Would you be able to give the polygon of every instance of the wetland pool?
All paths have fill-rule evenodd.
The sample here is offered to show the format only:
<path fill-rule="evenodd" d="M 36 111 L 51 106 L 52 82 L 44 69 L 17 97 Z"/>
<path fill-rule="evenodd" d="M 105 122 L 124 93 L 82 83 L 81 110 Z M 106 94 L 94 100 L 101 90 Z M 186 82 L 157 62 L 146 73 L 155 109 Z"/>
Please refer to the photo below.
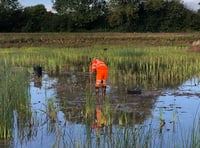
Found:
<path fill-rule="evenodd" d="M 19 123 L 17 123 L 17 116 L 14 112 L 14 136 L 13 140 L 5 142 L 1 142 L 4 146 L 20 148 L 19 147 L 35 148 L 58 147 L 131 147 L 135 146 L 142 147 L 144 143 L 141 141 L 146 141 L 148 138 L 148 147 L 174 147 L 181 147 L 192 141 L 185 140 L 192 135 L 193 129 L 199 122 L 200 88 L 199 79 L 195 77 L 184 82 L 179 87 L 168 89 L 157 89 L 149 91 L 143 91 L 142 94 L 132 95 L 128 95 L 126 91 L 122 92 L 119 97 L 117 89 L 119 87 L 108 84 L 107 93 L 110 102 L 109 106 L 110 110 L 110 114 L 112 117 L 112 121 L 105 121 L 104 126 L 95 129 L 92 120 L 87 121 L 85 115 L 86 94 L 84 88 L 88 82 L 88 75 L 78 74 L 68 74 L 63 76 L 64 78 L 51 77 L 46 74 L 44 74 L 39 85 L 31 78 L 30 87 L 31 106 L 32 116 L 32 125 L 24 124 L 27 126 L 19 128 Z M 47 114 L 49 109 L 47 106 L 48 100 L 52 100 L 55 108 L 56 120 L 52 121 Z M 95 111 L 103 106 L 95 104 L 93 110 Z M 78 77 L 83 77 L 81 82 Z M 135 137 L 140 137 L 140 141 Z M 96 116 L 95 112 L 92 116 Z"/>

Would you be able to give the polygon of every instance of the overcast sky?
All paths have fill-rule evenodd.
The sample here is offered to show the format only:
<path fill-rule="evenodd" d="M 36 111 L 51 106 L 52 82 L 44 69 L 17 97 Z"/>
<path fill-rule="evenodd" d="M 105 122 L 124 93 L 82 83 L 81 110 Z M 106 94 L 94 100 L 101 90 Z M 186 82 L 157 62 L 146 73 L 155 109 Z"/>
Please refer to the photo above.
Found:
<path fill-rule="evenodd" d="M 200 6 L 197 4 L 200 3 L 200 0 L 182 0 L 185 5 L 189 8 L 195 10 L 196 10 L 200 9 Z"/>
<path fill-rule="evenodd" d="M 18 0 L 22 6 L 26 7 L 27 6 L 34 6 L 38 4 L 42 4 L 45 5 L 46 9 L 48 10 L 52 10 L 52 0 Z"/>
<path fill-rule="evenodd" d="M 27 6 L 34 6 L 38 4 L 42 4 L 45 5 L 45 6 L 48 11 L 51 10 L 52 10 L 52 0 L 19 0 L 19 1 L 22 5 L 22 6 L 26 7 Z M 198 4 L 200 1 L 200 0 L 182 0 L 185 5 L 189 8 L 195 10 L 196 10 L 200 9 L 200 6 Z"/>

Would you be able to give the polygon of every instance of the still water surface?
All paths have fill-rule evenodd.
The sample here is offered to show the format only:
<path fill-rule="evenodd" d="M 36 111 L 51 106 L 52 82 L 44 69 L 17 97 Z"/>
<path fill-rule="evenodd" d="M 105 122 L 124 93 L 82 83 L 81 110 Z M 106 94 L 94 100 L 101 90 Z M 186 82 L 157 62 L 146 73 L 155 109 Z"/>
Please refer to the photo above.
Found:
<path fill-rule="evenodd" d="M 33 116 L 35 116 L 35 120 L 34 124 L 31 128 L 27 127 L 23 136 L 19 136 L 19 130 L 16 125 L 16 120 L 15 123 L 14 138 L 13 147 L 41 148 L 52 147 L 81 147 L 84 145 L 91 147 L 112 147 L 113 143 L 117 143 L 119 139 L 125 135 L 124 132 L 128 130 L 117 122 L 113 123 L 112 126 L 106 129 L 94 130 L 89 123 L 89 125 L 81 121 L 81 119 L 73 119 L 73 115 L 71 118 L 66 118 L 66 113 L 63 112 L 62 105 L 58 105 L 62 102 L 57 95 L 57 90 L 53 86 L 57 84 L 59 79 L 50 77 L 46 74 L 44 74 L 42 80 L 42 85 L 38 87 L 32 80 L 30 83 L 31 105 Z M 116 97 L 115 92 L 116 86 L 109 86 L 107 91 L 108 95 L 114 96 L 111 104 L 114 108 L 118 108 L 121 112 L 139 112 L 145 118 L 135 123 L 134 128 L 144 127 L 142 128 L 146 129 L 141 132 L 148 133 L 148 129 L 151 129 L 153 134 L 151 136 L 153 148 L 154 147 L 162 145 L 164 147 L 169 147 L 169 141 L 180 141 L 177 143 L 182 143 L 177 147 L 182 146 L 183 137 L 187 137 L 191 132 L 192 127 L 197 124 L 199 119 L 194 119 L 199 117 L 200 93 L 200 86 L 198 83 L 198 78 L 193 78 L 186 81 L 176 88 L 170 89 L 163 89 L 155 95 L 150 108 L 147 113 L 145 107 L 137 107 L 144 105 L 144 102 L 148 103 L 151 98 L 146 94 L 143 101 L 138 99 L 141 99 L 139 95 L 129 95 L 128 97 L 125 91 L 123 96 L 127 96 L 127 100 L 132 100 L 122 104 L 114 100 Z M 57 110 L 58 122 L 52 124 L 46 116 L 47 104 L 48 99 L 52 99 L 57 105 L 58 112 Z M 67 93 L 70 96 L 63 97 L 62 99 L 70 98 L 69 100 L 76 99 L 71 105 L 79 108 L 80 103 L 76 103 L 78 95 L 79 100 L 84 103 L 83 99 L 81 99 L 80 94 L 74 90 Z M 125 138 L 132 140 L 131 135 Z M 129 129 L 133 129 L 131 124 Z M 84 90 L 82 90 L 82 94 L 84 94 Z M 121 140 L 122 144 L 125 141 Z M 81 115 L 81 112 L 77 112 Z"/>

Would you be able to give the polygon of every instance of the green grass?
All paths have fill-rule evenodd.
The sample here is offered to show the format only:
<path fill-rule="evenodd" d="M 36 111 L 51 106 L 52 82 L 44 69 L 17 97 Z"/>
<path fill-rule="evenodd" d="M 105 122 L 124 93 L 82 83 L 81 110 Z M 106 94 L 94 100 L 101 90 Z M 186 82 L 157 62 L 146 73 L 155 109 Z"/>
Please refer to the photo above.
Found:
<path fill-rule="evenodd" d="M 1 76 L 0 81 L 0 90 L 1 88 L 0 95 L 0 121 L 1 119 L 0 128 L 0 139 L 8 139 L 13 137 L 12 133 L 14 129 L 14 113 L 15 111 L 18 115 L 18 122 L 20 123 L 25 121 L 30 122 L 31 117 L 30 104 L 29 80 L 29 75 L 25 69 L 21 68 L 11 68 L 6 66 L 0 68 L 0 72 Z"/>
<path fill-rule="evenodd" d="M 96 45 L 91 47 L 69 48 L 47 48 L 43 47 L 39 48 L 23 48 L 17 49 L 13 48 L 9 49 L 1 49 L 0 54 L 0 58 L 7 64 L 14 66 L 31 67 L 36 64 L 38 65 L 42 65 L 47 72 L 48 70 L 50 74 L 61 73 L 65 71 L 77 71 L 86 72 L 89 70 L 89 66 L 90 58 L 94 57 L 98 57 L 104 59 L 109 66 L 109 80 L 114 84 L 118 83 L 122 83 L 121 85 L 133 86 L 139 83 L 142 87 L 146 88 L 153 87 L 158 87 L 175 86 L 179 84 L 184 80 L 187 79 L 200 72 L 199 55 L 194 53 L 188 53 L 186 47 L 178 46 L 163 46 L 159 47 L 147 46 L 133 46 L 129 45 L 125 46 L 106 46 L 108 48 L 107 52 L 102 50 L 105 46 Z M 171 84 L 167 83 L 169 82 L 174 82 Z"/>
<path fill-rule="evenodd" d="M 0 94 L 1 109 L 1 113 L 0 117 L 2 121 L 0 125 L 0 138 L 5 139 L 12 137 L 13 125 L 13 110 L 16 110 L 19 115 L 19 120 L 27 119 L 27 122 L 31 122 L 30 102 L 29 89 L 29 74 L 26 70 L 31 71 L 34 64 L 40 65 L 51 75 L 55 74 L 59 71 L 60 74 L 67 71 L 80 72 L 88 72 L 89 66 L 90 58 L 97 57 L 104 59 L 109 67 L 109 82 L 114 86 L 116 85 L 125 89 L 128 87 L 135 87 L 139 85 L 144 89 L 151 89 L 165 87 L 175 87 L 184 81 L 192 77 L 200 72 L 200 55 L 195 53 L 187 53 L 187 47 L 179 46 L 139 46 L 129 45 L 125 46 L 103 45 L 96 45 L 96 46 L 73 48 L 49 48 L 45 47 L 11 48 L 0 49 L 0 59 L 1 67 L 0 72 L 1 76 L 0 81 L 0 86 L 2 90 Z M 127 114 L 121 114 L 117 121 L 119 125 L 123 125 L 121 130 L 124 132 L 118 131 L 123 135 L 117 135 L 105 138 L 111 139 L 105 143 L 114 147 L 153 147 L 152 137 L 153 127 L 144 128 L 135 127 L 135 123 L 130 127 L 129 123 L 131 119 Z M 94 99 L 89 91 L 86 91 L 85 118 L 90 120 L 85 122 L 87 123 L 91 122 L 95 117 L 89 116 L 94 113 Z M 114 118 L 108 101 L 105 106 L 105 116 L 109 122 L 108 131 L 112 131 L 112 123 Z M 52 120 L 56 122 L 56 111 L 53 105 L 53 102 L 48 102 L 48 113 Z M 190 145 L 199 146 L 199 144 L 196 139 L 199 138 L 199 133 L 195 131 L 200 127 L 195 127 L 195 130 L 192 130 L 193 143 Z M 106 51 L 101 50 L 105 47 L 109 49 Z M 20 70 L 13 71 L 16 67 Z M 129 142 L 126 138 L 132 139 Z M 134 119 L 132 119 L 132 123 L 134 123 Z M 20 129 L 24 129 L 22 125 Z"/>

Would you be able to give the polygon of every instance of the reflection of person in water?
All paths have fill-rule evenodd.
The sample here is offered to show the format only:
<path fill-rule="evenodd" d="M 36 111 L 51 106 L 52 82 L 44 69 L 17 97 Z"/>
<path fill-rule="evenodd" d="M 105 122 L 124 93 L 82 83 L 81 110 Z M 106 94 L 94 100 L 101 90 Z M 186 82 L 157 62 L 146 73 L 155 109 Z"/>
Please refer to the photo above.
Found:
<path fill-rule="evenodd" d="M 98 130 L 103 127 L 107 125 L 107 121 L 106 120 L 104 111 L 101 109 L 100 105 L 97 105 L 95 111 L 95 120 L 93 124 L 93 129 L 97 131 Z"/>
<path fill-rule="evenodd" d="M 42 84 L 42 67 L 37 65 L 36 64 L 33 68 L 34 76 L 34 86 L 40 88 L 41 88 Z"/>
<path fill-rule="evenodd" d="M 34 76 L 34 87 L 41 88 L 42 84 L 42 79 L 43 78 L 39 77 Z"/>

